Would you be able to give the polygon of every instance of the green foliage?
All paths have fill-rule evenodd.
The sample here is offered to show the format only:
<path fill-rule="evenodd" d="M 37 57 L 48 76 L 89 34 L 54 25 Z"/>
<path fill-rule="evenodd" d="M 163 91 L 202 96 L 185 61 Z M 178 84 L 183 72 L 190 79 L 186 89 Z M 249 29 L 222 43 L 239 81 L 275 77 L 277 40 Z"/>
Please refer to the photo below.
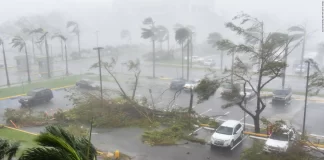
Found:
<path fill-rule="evenodd" d="M 215 94 L 216 90 L 220 87 L 220 83 L 219 80 L 211 79 L 207 78 L 202 79 L 201 81 L 195 89 L 194 91 L 197 93 L 198 97 L 198 103 L 200 103 L 204 101 L 209 99 L 209 97 Z"/>
<path fill-rule="evenodd" d="M 23 48 L 26 47 L 26 44 L 24 40 L 19 36 L 15 36 L 12 40 L 12 42 L 11 43 L 13 48 L 18 48 L 19 51 L 22 51 Z"/>
<path fill-rule="evenodd" d="M 222 35 L 221 34 L 217 32 L 212 32 L 214 33 L 210 33 L 207 40 L 209 42 L 207 43 L 213 46 L 211 47 L 216 47 L 217 46 L 217 42 L 221 40 L 222 39 Z"/>
<path fill-rule="evenodd" d="M 40 112 L 35 114 L 31 109 L 27 108 L 16 109 L 6 108 L 4 115 L 5 120 L 8 125 L 12 125 L 10 121 L 10 120 L 14 122 L 16 125 L 21 126 L 28 126 L 33 125 L 31 126 L 38 125 L 43 125 L 49 123 L 44 115 L 46 114 L 44 112 Z"/>
<path fill-rule="evenodd" d="M 175 35 L 175 40 L 179 43 L 177 44 L 181 44 L 185 43 L 185 41 L 189 40 L 189 39 L 191 36 L 191 32 L 188 28 L 185 27 L 177 29 Z"/>
<path fill-rule="evenodd" d="M 66 127 L 64 127 L 65 130 L 71 134 L 77 137 L 88 137 L 89 135 L 89 129 L 86 128 L 82 126 L 75 124 L 71 124 Z"/>
<path fill-rule="evenodd" d="M 15 156 L 18 151 L 20 144 L 19 142 L 15 142 L 11 143 L 10 141 L 2 139 L 0 139 L 0 158 L 1 160 L 5 158 L 6 156 L 8 160 L 10 160 Z"/>

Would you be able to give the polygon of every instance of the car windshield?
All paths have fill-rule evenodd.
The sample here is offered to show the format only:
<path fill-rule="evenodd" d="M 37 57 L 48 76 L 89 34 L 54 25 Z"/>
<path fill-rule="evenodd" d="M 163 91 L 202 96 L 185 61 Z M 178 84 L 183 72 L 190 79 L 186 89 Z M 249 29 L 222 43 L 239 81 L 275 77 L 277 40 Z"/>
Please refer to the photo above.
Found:
<path fill-rule="evenodd" d="M 275 90 L 273 93 L 273 94 L 278 95 L 285 95 L 289 94 L 289 90 Z"/>
<path fill-rule="evenodd" d="M 31 91 L 27 93 L 27 96 L 35 96 L 36 94 L 36 92 L 32 91 Z"/>
<path fill-rule="evenodd" d="M 216 134 L 217 133 L 228 135 L 232 135 L 233 131 L 233 128 L 222 126 L 221 126 L 216 130 Z"/>
<path fill-rule="evenodd" d="M 278 133 L 279 132 L 275 132 L 271 134 L 270 139 L 272 139 L 282 141 L 288 141 L 288 134 Z"/>

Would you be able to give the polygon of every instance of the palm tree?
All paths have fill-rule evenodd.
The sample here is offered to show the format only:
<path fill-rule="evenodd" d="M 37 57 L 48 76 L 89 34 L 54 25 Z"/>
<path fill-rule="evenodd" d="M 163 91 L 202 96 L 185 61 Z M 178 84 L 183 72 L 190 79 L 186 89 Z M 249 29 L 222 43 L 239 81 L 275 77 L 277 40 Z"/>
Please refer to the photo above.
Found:
<path fill-rule="evenodd" d="M 217 42 L 221 40 L 222 39 L 222 35 L 221 34 L 217 32 L 212 32 L 214 33 L 210 33 L 207 40 L 208 42 L 208 44 L 212 45 L 213 48 L 217 46 Z M 221 51 L 221 56 L 220 60 L 221 66 L 221 71 L 223 71 L 223 51 Z"/>
<path fill-rule="evenodd" d="M 7 160 L 11 160 L 16 154 L 19 148 L 20 144 L 19 142 L 10 143 L 8 140 L 0 139 L 0 160 L 4 160 L 6 156 L 7 158 Z"/>
<path fill-rule="evenodd" d="M 58 33 L 54 35 L 53 34 L 52 39 L 56 38 L 60 39 L 61 42 L 64 41 L 65 55 L 66 69 L 66 76 L 70 75 L 69 74 L 68 69 L 68 62 L 67 51 L 66 42 L 67 38 L 61 34 Z"/>
<path fill-rule="evenodd" d="M 303 66 L 304 60 L 304 56 L 306 41 L 306 33 L 307 35 L 306 27 L 302 26 L 293 26 L 289 28 L 288 29 L 289 32 L 294 34 L 297 35 L 302 35 L 303 42 L 302 45 L 301 59 L 300 64 L 300 69 L 301 71 Z M 302 72 L 300 72 L 300 76 L 302 76 Z"/>
<path fill-rule="evenodd" d="M 51 78 L 50 64 L 48 44 L 47 40 L 47 36 L 48 32 L 46 32 L 41 28 L 36 29 L 32 30 L 28 33 L 31 34 L 37 34 L 35 33 L 41 34 L 41 35 L 38 42 L 36 43 L 40 43 L 45 42 L 46 55 L 47 63 L 47 68 L 48 78 Z"/>
<path fill-rule="evenodd" d="M 178 28 L 176 31 L 175 35 L 175 39 L 178 43 L 179 44 L 181 45 L 182 49 L 182 79 L 184 76 L 184 60 L 183 62 L 184 56 L 184 43 L 187 42 L 187 49 L 188 47 L 187 54 L 187 80 L 189 80 L 189 45 L 191 37 L 191 32 L 188 28 L 184 27 L 182 28 Z"/>
<path fill-rule="evenodd" d="M 10 82 L 8 72 L 7 61 L 5 52 L 3 40 L 0 38 L 0 47 L 2 45 L 3 56 L 5 68 L 7 82 L 7 86 L 10 86 Z"/>
<path fill-rule="evenodd" d="M 78 41 L 78 48 L 79 54 L 81 54 L 80 49 L 80 32 L 78 23 L 73 21 L 68 21 L 66 27 L 66 28 L 70 29 L 68 28 L 72 28 L 71 32 L 77 35 Z"/>
<path fill-rule="evenodd" d="M 160 48 L 162 51 L 162 43 L 165 41 L 167 41 L 168 52 L 169 54 L 169 32 L 168 30 L 165 26 L 159 25 L 156 27 L 158 31 L 158 35 L 157 36 L 158 40 L 160 43 Z"/>
<path fill-rule="evenodd" d="M 40 146 L 38 147 L 30 148 L 25 151 L 19 159 L 20 160 L 34 160 L 45 159 L 66 160 L 92 160 L 97 159 L 97 153 L 95 147 L 91 143 L 91 142 L 84 137 L 76 137 L 59 127 L 55 126 L 47 126 L 45 132 L 41 133 L 35 140 Z"/>
<path fill-rule="evenodd" d="M 21 51 L 24 47 L 25 51 L 26 61 L 27 67 L 28 81 L 30 84 L 31 80 L 30 76 L 29 63 L 27 50 L 27 46 L 25 40 L 23 39 L 19 36 L 15 36 L 12 40 L 12 42 L 11 43 L 13 48 L 19 47 L 18 48 L 21 53 Z"/>
<path fill-rule="evenodd" d="M 121 39 L 126 39 L 130 45 L 131 41 L 131 36 L 130 31 L 129 31 L 125 29 L 121 31 L 120 35 Z"/>
<path fill-rule="evenodd" d="M 150 28 L 142 28 L 141 38 L 142 37 L 144 39 L 150 39 L 152 42 L 152 50 L 153 50 L 152 54 L 153 58 L 152 56 L 153 66 L 153 78 L 155 78 L 155 42 L 157 38 L 156 39 L 157 35 L 157 30 L 155 26 L 155 23 L 151 17 L 147 17 L 149 18 L 144 19 L 143 24 L 145 25 L 149 25 Z"/>

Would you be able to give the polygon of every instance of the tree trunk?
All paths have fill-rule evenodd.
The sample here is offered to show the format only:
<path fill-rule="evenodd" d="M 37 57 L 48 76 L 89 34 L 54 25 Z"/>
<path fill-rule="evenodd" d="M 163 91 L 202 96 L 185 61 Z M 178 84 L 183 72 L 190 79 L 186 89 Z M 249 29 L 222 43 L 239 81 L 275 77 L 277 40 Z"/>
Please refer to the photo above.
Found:
<path fill-rule="evenodd" d="M 190 47 L 191 53 L 191 63 L 190 61 L 191 65 L 191 69 L 193 65 L 192 59 L 193 55 L 193 47 L 192 38 L 190 39 L 190 43 L 191 49 Z"/>
<path fill-rule="evenodd" d="M 81 57 L 80 46 L 80 34 L 78 32 L 77 36 L 78 40 L 78 50 Z"/>
<path fill-rule="evenodd" d="M 189 57 L 190 53 L 190 48 L 189 43 L 190 45 L 189 39 L 187 42 L 187 81 L 189 81 L 189 67 L 190 63 L 189 59 L 190 55 Z"/>
<path fill-rule="evenodd" d="M 5 51 L 4 47 L 4 43 L 2 43 L 3 56 L 5 68 L 7 82 L 7 86 L 10 86 L 10 82 L 8 73 L 8 69 L 7 64 Z"/>
<path fill-rule="evenodd" d="M 155 78 L 155 59 L 156 61 L 155 56 L 155 42 L 153 39 L 152 43 L 153 47 L 153 78 Z"/>
<path fill-rule="evenodd" d="M 194 89 L 190 88 L 190 100 L 188 112 L 189 118 L 189 127 L 191 127 L 191 116 L 193 105 L 193 90 Z"/>
<path fill-rule="evenodd" d="M 183 43 L 181 44 L 182 54 L 181 58 L 182 60 L 182 78 L 184 78 L 184 53 L 183 49 L 184 51 Z"/>
<path fill-rule="evenodd" d="M 282 83 L 282 89 L 286 88 L 285 87 L 285 83 L 286 73 L 286 67 L 283 68 Z M 288 42 L 285 47 L 286 47 L 285 50 L 284 57 L 284 61 L 286 65 L 287 63 L 288 49 Z"/>
<path fill-rule="evenodd" d="M 28 82 L 29 84 L 31 81 L 30 74 L 29 65 L 29 61 L 28 57 L 26 43 L 25 45 L 25 52 L 26 60 L 27 68 Z"/>
<path fill-rule="evenodd" d="M 65 56 L 66 70 L 66 76 L 70 75 L 69 74 L 68 67 L 68 59 L 67 52 L 66 41 L 65 43 Z"/>
<path fill-rule="evenodd" d="M 48 78 L 51 78 L 50 65 L 49 53 L 47 52 L 49 52 L 48 49 L 47 37 L 45 35 L 45 44 L 46 54 L 47 66 Z"/>
<path fill-rule="evenodd" d="M 223 70 L 223 51 L 221 51 L 221 56 L 220 60 L 221 66 L 220 65 L 221 71 L 222 74 Z"/>
<path fill-rule="evenodd" d="M 303 39 L 302 50 L 301 56 L 300 69 L 300 76 L 304 75 L 303 74 L 302 69 L 303 69 L 304 57 L 304 56 L 306 41 L 306 30 L 305 30 L 303 38 L 305 39 Z"/>
<path fill-rule="evenodd" d="M 253 116 L 254 123 L 255 133 L 260 133 L 260 117 L 259 116 L 261 115 L 257 114 L 256 114 L 254 118 Z"/>
<path fill-rule="evenodd" d="M 137 88 L 138 84 L 138 82 L 140 71 L 137 73 L 135 73 L 135 82 L 133 91 L 132 96 L 132 100 L 134 100 Z"/>
<path fill-rule="evenodd" d="M 33 57 L 35 63 L 36 61 L 36 59 L 34 45 L 34 38 L 32 36 L 32 45 Z"/>
<path fill-rule="evenodd" d="M 232 58 L 231 71 L 231 84 L 235 83 L 234 82 L 233 76 L 234 74 L 234 53 L 232 53 Z"/>
<path fill-rule="evenodd" d="M 64 53 L 63 49 L 64 51 L 63 46 L 63 40 L 61 38 L 60 42 L 61 44 L 61 48 L 62 58 L 62 62 L 64 59 Z"/>

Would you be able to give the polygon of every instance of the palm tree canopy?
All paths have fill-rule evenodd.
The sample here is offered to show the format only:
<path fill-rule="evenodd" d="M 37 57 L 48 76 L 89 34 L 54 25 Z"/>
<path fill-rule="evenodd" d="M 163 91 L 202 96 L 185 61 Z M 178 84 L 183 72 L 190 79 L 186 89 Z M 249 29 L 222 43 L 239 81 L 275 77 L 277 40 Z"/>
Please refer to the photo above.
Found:
<path fill-rule="evenodd" d="M 301 26 L 293 26 L 287 29 L 289 30 L 287 31 L 292 32 L 300 32 L 304 33 L 305 32 L 305 28 Z"/>
<path fill-rule="evenodd" d="M 168 39 L 169 37 L 169 32 L 167 28 L 164 26 L 160 25 L 156 27 L 157 31 L 157 37 L 160 42 L 162 42 Z"/>
<path fill-rule="evenodd" d="M 73 21 L 68 21 L 66 27 L 67 28 L 73 27 L 72 31 L 70 31 L 76 34 L 79 34 L 80 32 L 78 23 Z"/>
<path fill-rule="evenodd" d="M 154 37 L 154 33 L 151 29 L 143 28 L 142 29 L 141 37 L 144 39 L 154 38 L 152 37 Z"/>
<path fill-rule="evenodd" d="M 154 22 L 152 18 L 150 17 L 148 17 L 144 19 L 143 24 L 146 25 L 150 25 L 154 24 Z"/>
<path fill-rule="evenodd" d="M 15 36 L 12 40 L 12 42 L 11 43 L 13 48 L 19 47 L 18 48 L 20 52 L 25 46 L 26 45 L 24 40 L 19 36 Z"/>
<path fill-rule="evenodd" d="M 214 33 L 210 33 L 207 40 L 209 45 L 210 44 L 213 46 L 211 47 L 216 47 L 217 46 L 217 42 L 221 40 L 222 39 L 222 35 L 221 34 L 217 32 L 212 32 Z"/>
<path fill-rule="evenodd" d="M 19 148 L 20 144 L 20 143 L 17 142 L 11 143 L 7 140 L 0 139 L 0 159 L 4 159 L 4 157 L 7 157 L 8 160 L 11 160 L 16 154 Z"/>
<path fill-rule="evenodd" d="M 127 38 L 125 37 L 130 37 L 130 32 L 127 30 L 125 29 L 121 31 L 120 35 L 122 39 Z"/>
<path fill-rule="evenodd" d="M 57 33 L 55 34 L 51 37 L 51 39 L 58 38 L 64 41 L 68 40 L 67 39 L 66 37 L 61 34 Z"/>
<path fill-rule="evenodd" d="M 187 40 L 190 38 L 191 32 L 188 28 L 184 27 L 182 28 L 178 28 L 180 29 L 176 30 L 175 36 L 175 40 L 179 43 L 177 44 L 182 44 Z"/>
<path fill-rule="evenodd" d="M 41 28 L 36 28 L 38 29 L 31 30 L 30 29 L 29 34 L 42 33 L 44 33 L 44 30 Z M 27 31 L 26 29 L 25 31 Z"/>

